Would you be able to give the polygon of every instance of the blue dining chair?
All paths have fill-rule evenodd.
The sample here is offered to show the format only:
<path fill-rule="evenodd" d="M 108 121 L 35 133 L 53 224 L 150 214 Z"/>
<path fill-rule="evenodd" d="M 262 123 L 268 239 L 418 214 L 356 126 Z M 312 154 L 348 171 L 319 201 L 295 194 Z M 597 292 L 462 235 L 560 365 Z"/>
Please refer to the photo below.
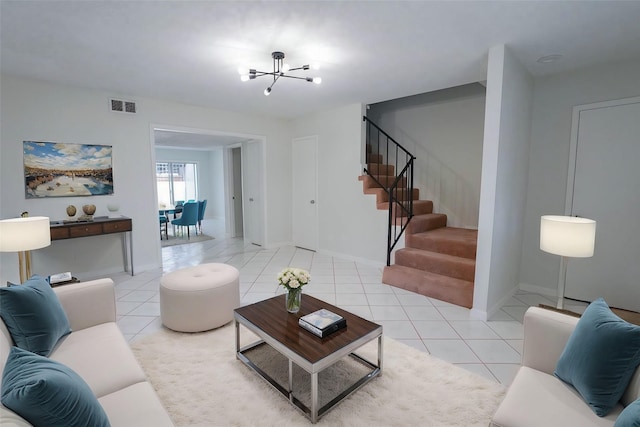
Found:
<path fill-rule="evenodd" d="M 197 226 L 198 220 L 198 215 L 199 203 L 195 202 L 186 202 L 183 206 L 182 214 L 180 218 L 172 220 L 171 223 L 173 225 L 177 225 L 181 227 L 187 227 L 187 235 L 190 239 L 190 226 Z"/>
<path fill-rule="evenodd" d="M 177 218 L 177 214 L 181 214 L 182 212 L 182 208 L 184 204 L 184 201 L 180 200 L 175 202 L 175 206 L 173 212 L 173 216 L 175 220 Z"/>
<path fill-rule="evenodd" d="M 164 233 L 167 240 L 168 240 L 168 224 L 169 220 L 166 215 L 166 212 L 161 210 L 159 214 L 160 236 L 162 241 L 163 231 L 164 228 Z"/>
<path fill-rule="evenodd" d="M 201 235 L 202 233 L 202 222 L 206 208 L 207 204 L 207 199 L 205 199 L 199 202 L 198 219 L 198 227 L 200 230 Z"/>

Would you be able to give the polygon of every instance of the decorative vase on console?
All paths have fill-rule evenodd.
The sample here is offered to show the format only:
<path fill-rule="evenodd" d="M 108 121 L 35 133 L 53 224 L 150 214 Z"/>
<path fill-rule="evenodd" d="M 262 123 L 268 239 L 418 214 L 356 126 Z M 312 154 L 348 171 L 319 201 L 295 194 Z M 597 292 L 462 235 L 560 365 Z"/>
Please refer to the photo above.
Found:
<path fill-rule="evenodd" d="M 92 204 L 88 205 L 83 205 L 82 209 L 84 213 L 85 214 L 77 218 L 81 221 L 93 221 L 93 214 L 94 216 L 96 210 L 96 206 Z"/>
<path fill-rule="evenodd" d="M 285 268 L 277 275 L 278 284 L 282 286 L 286 289 L 285 302 L 286 308 L 289 313 L 297 313 L 301 306 L 301 301 L 302 287 L 308 284 L 311 280 L 310 275 L 306 270 L 295 268 Z"/>
<path fill-rule="evenodd" d="M 109 212 L 109 218 L 117 218 L 121 215 L 118 214 L 119 209 L 119 205 L 117 204 L 109 204 L 108 203 L 107 208 Z"/>
<path fill-rule="evenodd" d="M 66 207 L 66 212 L 69 217 L 70 222 L 75 216 L 77 212 L 77 210 L 75 206 L 74 205 L 70 205 Z"/>

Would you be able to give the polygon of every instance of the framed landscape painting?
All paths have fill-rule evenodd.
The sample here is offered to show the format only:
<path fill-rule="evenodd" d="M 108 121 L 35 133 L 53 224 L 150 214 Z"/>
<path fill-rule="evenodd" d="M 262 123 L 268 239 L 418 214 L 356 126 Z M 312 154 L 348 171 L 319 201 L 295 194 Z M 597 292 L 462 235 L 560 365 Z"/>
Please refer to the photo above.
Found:
<path fill-rule="evenodd" d="M 93 196 L 113 194 L 112 155 L 112 146 L 28 141 L 23 141 L 23 149 L 25 192 L 26 198 Z"/>

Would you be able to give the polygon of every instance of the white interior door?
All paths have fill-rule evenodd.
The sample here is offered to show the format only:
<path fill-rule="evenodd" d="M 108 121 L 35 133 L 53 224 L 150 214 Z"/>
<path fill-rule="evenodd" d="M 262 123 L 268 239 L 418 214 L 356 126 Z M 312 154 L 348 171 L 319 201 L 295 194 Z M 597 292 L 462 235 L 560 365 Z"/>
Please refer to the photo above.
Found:
<path fill-rule="evenodd" d="M 611 306 L 640 312 L 640 225 L 638 221 L 640 214 L 640 98 L 630 99 L 577 107 L 574 112 L 572 151 L 575 155 L 575 172 L 573 182 L 573 198 L 568 197 L 569 210 L 571 214 L 596 220 L 596 240 L 594 257 L 581 259 L 573 258 L 568 260 L 565 297 L 589 301 L 602 297 Z M 570 171 L 569 187 L 572 184 Z"/>
<path fill-rule="evenodd" d="M 233 237 L 243 237 L 243 208 L 242 177 L 241 154 L 241 147 L 236 147 L 231 150 L 232 162 L 232 177 L 233 181 L 232 186 L 232 200 L 234 224 Z"/>
<path fill-rule="evenodd" d="M 263 201 L 262 186 L 262 146 L 260 142 L 249 142 L 243 145 L 242 153 L 243 199 L 244 239 L 250 243 L 258 245 L 262 245 L 262 205 Z"/>
<path fill-rule="evenodd" d="M 293 208 L 293 237 L 294 245 L 303 248 L 313 250 L 317 249 L 318 222 L 317 215 L 317 136 L 297 138 L 292 141 L 292 154 Z"/>

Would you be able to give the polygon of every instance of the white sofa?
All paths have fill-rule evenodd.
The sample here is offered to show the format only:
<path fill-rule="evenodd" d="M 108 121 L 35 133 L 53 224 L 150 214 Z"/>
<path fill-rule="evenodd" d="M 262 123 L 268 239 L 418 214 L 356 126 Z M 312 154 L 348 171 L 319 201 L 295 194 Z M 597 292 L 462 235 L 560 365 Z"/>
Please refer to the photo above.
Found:
<path fill-rule="evenodd" d="M 497 427 L 524 427 L 557 426 L 568 427 L 613 426 L 617 418 L 624 408 L 640 397 L 640 368 L 636 369 L 635 373 L 620 403 L 606 416 L 601 418 L 594 413 L 574 388 L 555 377 L 553 372 L 569 338 L 579 319 L 565 314 L 532 306 L 526 311 L 524 319 L 524 344 L 522 364 L 505 397 L 494 416 L 491 425 Z"/>
<path fill-rule="evenodd" d="M 67 366 L 81 376 L 95 394 L 109 419 L 111 426 L 161 427 L 174 425 L 138 363 L 116 324 L 115 291 L 113 283 L 109 278 L 61 286 L 54 289 L 59 298 L 68 318 L 72 332 L 61 340 L 49 357 Z M 3 370 L 12 345 L 12 339 L 4 323 L 0 318 L 0 374 Z M 18 426 L 31 426 L 27 421 L 0 404 L 0 423 L 3 427 Z"/>

